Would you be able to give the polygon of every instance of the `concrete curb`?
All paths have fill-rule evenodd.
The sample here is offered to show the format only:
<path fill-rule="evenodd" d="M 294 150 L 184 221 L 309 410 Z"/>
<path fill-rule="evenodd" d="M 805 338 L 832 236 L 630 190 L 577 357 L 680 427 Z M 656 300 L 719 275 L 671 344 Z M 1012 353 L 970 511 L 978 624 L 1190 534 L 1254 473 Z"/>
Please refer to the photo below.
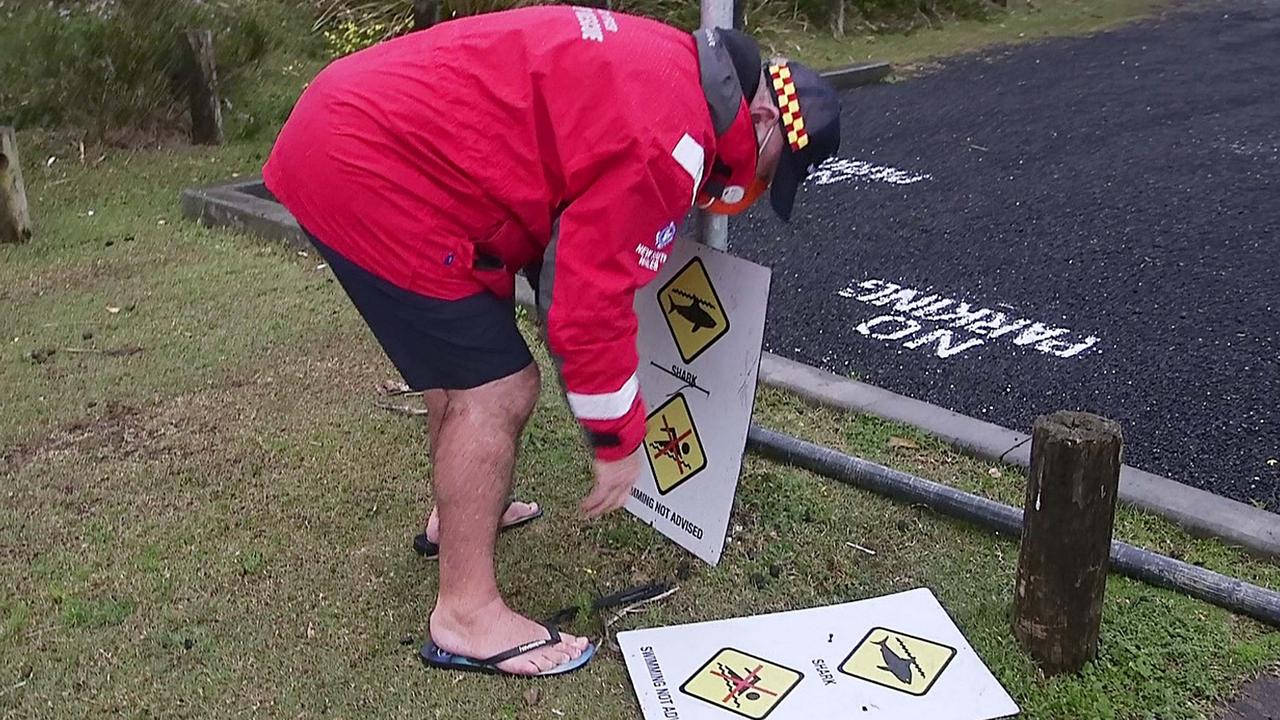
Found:
<path fill-rule="evenodd" d="M 1028 467 L 1030 460 L 1030 435 L 996 425 L 771 354 L 766 352 L 761 364 L 760 378 L 765 384 L 789 391 L 823 405 L 864 413 L 913 426 L 977 457 Z M 1280 516 L 1261 509 L 1182 484 L 1170 479 L 1124 465 L 1120 481 L 1120 499 L 1137 507 L 1169 519 L 1194 535 L 1217 538 L 1266 558 L 1280 558 Z"/>
<path fill-rule="evenodd" d="M 184 189 L 180 195 L 180 204 L 184 217 L 210 227 L 224 227 L 276 241 L 282 241 L 295 250 L 309 251 L 313 249 L 295 218 L 266 189 L 261 177 L 250 177 L 238 181 L 203 187 Z"/>
<path fill-rule="evenodd" d="M 767 353 L 763 355 L 759 379 L 768 385 L 793 392 L 802 397 L 827 406 L 864 413 L 913 426 L 977 457 L 1027 467 L 1031 456 L 1028 435 Z M 1121 475 L 1120 499 L 1173 521 L 1192 534 L 1217 538 L 1267 558 L 1280 558 L 1280 516 L 1125 465 Z M 229 184 L 184 190 L 181 195 L 183 215 L 204 225 L 227 227 L 284 242 L 296 249 L 309 250 L 310 245 L 295 219 L 265 191 L 260 178 L 249 178 Z M 517 284 L 517 300 L 526 305 L 533 305 L 532 291 L 521 276 Z"/>
<path fill-rule="evenodd" d="M 891 65 L 886 62 L 872 63 L 839 67 L 821 71 L 820 75 L 828 80 L 839 90 L 843 90 L 879 82 L 889 75 L 892 71 Z"/>

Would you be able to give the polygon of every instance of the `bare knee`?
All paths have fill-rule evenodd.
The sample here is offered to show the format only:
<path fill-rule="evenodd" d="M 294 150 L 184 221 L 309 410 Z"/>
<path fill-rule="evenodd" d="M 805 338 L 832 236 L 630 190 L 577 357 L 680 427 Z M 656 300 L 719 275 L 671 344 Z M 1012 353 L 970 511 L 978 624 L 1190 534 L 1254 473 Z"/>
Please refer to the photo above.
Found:
<path fill-rule="evenodd" d="M 527 367 L 513 374 L 473 389 L 449 392 L 446 412 L 449 417 L 461 419 L 462 417 L 513 433 L 518 433 L 530 417 L 536 405 L 540 393 L 541 377 L 536 363 L 530 363 Z"/>
<path fill-rule="evenodd" d="M 531 362 L 528 366 L 512 375 L 494 382 L 496 394 L 501 398 L 497 404 L 501 408 L 501 412 L 517 429 L 522 428 L 532 414 L 539 398 L 541 386 L 541 375 L 536 362 Z"/>

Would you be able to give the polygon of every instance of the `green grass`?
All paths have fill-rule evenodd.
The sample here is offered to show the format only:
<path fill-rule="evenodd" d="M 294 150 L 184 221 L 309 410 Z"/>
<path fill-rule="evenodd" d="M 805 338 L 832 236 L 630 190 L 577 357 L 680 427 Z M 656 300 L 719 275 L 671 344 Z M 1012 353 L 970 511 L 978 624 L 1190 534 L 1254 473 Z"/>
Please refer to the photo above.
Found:
<path fill-rule="evenodd" d="M 433 716 L 554 717 L 631 718 L 635 711 L 619 656 L 611 649 L 581 675 L 546 685 L 537 707 L 523 704 L 524 681 L 464 678 L 423 671 L 401 638 L 420 639 L 436 573 L 406 548 L 428 495 L 421 423 L 372 407 L 373 387 L 393 372 L 317 260 L 178 218 L 175 192 L 183 186 L 254 170 L 265 147 L 246 143 L 222 150 L 114 155 L 95 168 L 63 162 L 27 172 L 41 227 L 37 242 L 0 250 L 0 287 L 8 312 L 0 319 L 4 504 L 0 509 L 0 716 L 78 717 L 88 712 L 140 717 L 172 714 L 366 717 Z M 501 579 L 517 606 L 535 614 L 580 602 L 593 591 L 688 575 L 679 594 L 622 628 L 733 616 L 743 605 L 769 611 L 846 601 L 925 585 L 933 589 L 1031 718 L 1194 718 L 1248 676 L 1280 661 L 1280 635 L 1210 606 L 1120 578 L 1110 580 L 1101 659 L 1081 677 L 1043 681 L 1012 638 L 1007 624 L 1017 545 L 943 518 L 752 457 L 745 465 L 729 546 L 719 569 L 705 568 L 625 515 L 583 524 L 573 507 L 589 480 L 575 426 L 549 383 L 519 466 L 520 490 L 550 508 L 547 520 L 502 540 Z M 761 423 L 1008 502 L 1021 501 L 1021 479 L 1013 468 L 991 469 L 906 428 L 813 407 L 766 389 L 757 404 Z M 1124 539 L 1271 587 L 1280 586 L 1280 569 L 1180 532 L 1158 519 L 1125 510 L 1117 526 Z M 133 346 L 143 352 L 119 357 L 65 350 Z M 29 357 L 43 347 L 59 350 L 42 364 Z M 891 448 L 891 437 L 911 438 L 919 448 Z M 850 549 L 846 541 L 876 549 L 874 558 Z"/>
<path fill-rule="evenodd" d="M 427 673 L 415 660 L 437 575 L 407 547 L 429 499 L 422 422 L 373 407 L 374 386 L 394 373 L 318 259 L 181 221 L 176 196 L 182 187 L 257 171 L 267 147 L 262 141 L 236 143 L 219 150 L 117 153 L 85 166 L 55 136 L 20 135 L 39 236 L 33 243 L 0 251 L 0 528 L 0 718 L 161 717 L 521 718 L 638 718 L 621 659 L 611 644 L 587 670 L 562 680 L 537 683 L 543 698 L 530 707 L 523 694 L 535 682 Z M 744 605 L 765 612 L 854 600 L 922 586 L 932 588 L 1029 718 L 1199 718 L 1242 681 L 1280 663 L 1280 633 L 1202 603 L 1114 576 L 1109 581 L 1100 659 L 1080 676 L 1044 681 L 1012 637 L 1008 620 L 1017 552 L 1016 542 L 756 457 L 746 461 L 724 560 L 711 570 L 624 514 L 585 524 L 574 509 L 590 480 L 578 433 L 548 374 L 543 402 L 525 438 L 518 492 L 547 506 L 548 518 L 501 539 L 500 580 L 516 607 L 538 615 L 632 584 L 681 577 L 681 592 L 613 630 L 735 616 Z M 902 426 L 812 407 L 777 391 L 761 390 L 756 414 L 760 423 L 1006 502 L 1021 504 L 1022 479 L 1013 467 L 991 468 Z M 1184 533 L 1156 518 L 1125 510 L 1117 517 L 1119 538 L 1269 587 L 1280 587 L 1280 568 Z M 265 92 L 285 96 L 306 78 L 282 72 Z M 67 350 L 134 348 L 142 352 L 118 356 Z M 848 542 L 876 549 L 875 557 L 850 549 Z M 917 448 L 891 446 L 894 437 L 911 439 Z M 42 363 L 32 352 L 58 350 Z"/>

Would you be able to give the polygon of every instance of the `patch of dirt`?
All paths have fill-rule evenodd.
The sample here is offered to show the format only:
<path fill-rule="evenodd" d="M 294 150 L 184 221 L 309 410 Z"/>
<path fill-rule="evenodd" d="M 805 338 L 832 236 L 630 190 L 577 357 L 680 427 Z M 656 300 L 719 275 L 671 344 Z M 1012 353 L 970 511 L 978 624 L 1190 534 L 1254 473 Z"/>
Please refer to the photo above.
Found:
<path fill-rule="evenodd" d="M 176 419 L 157 409 L 148 411 L 123 403 L 109 401 L 104 404 L 91 409 L 89 415 L 79 418 L 56 429 L 44 438 L 8 449 L 3 454 L 4 465 L 9 472 L 18 473 L 37 460 L 65 453 L 77 453 L 95 461 L 126 459 L 141 455 L 147 459 L 168 455 L 175 449 L 174 436 L 191 432 L 193 428 L 179 426 Z"/>
<path fill-rule="evenodd" d="M 100 258 L 90 262 L 74 264 L 66 264 L 53 268 L 44 269 L 39 273 L 16 279 L 5 294 L 15 301 L 44 296 L 63 291 L 80 289 L 98 284 L 105 280 L 109 281 L 122 280 L 135 275 L 136 269 L 111 258 Z"/>
<path fill-rule="evenodd" d="M 379 382 L 398 376 L 363 327 L 354 338 L 350 327 L 335 326 L 311 338 L 305 345 L 268 349 L 261 359 L 261 366 L 246 368 L 211 381 L 209 387 L 141 405 L 110 401 L 87 408 L 80 417 L 62 423 L 46 435 L 0 449 L 0 472 L 18 474 L 36 463 L 73 455 L 93 463 L 134 459 L 148 461 L 195 454 L 246 427 L 260 426 L 263 433 L 273 427 L 269 417 L 289 414 L 296 405 L 322 402 L 312 390 L 322 386 L 329 392 L 367 397 L 371 411 Z M 49 362 L 45 372 L 59 372 Z"/>
<path fill-rule="evenodd" d="M 86 290 L 108 284 L 146 277 L 150 268 L 189 265 L 201 260 L 202 252 L 198 247 L 180 246 L 157 248 L 153 243 L 146 248 L 146 252 L 130 252 L 129 247 L 135 244 L 146 244 L 150 238 L 141 227 L 136 233 L 132 230 L 95 235 L 90 243 L 101 249 L 102 255 L 82 261 L 41 267 L 38 272 L 17 275 L 10 280 L 4 292 L 7 298 L 15 302 L 65 292 Z"/>

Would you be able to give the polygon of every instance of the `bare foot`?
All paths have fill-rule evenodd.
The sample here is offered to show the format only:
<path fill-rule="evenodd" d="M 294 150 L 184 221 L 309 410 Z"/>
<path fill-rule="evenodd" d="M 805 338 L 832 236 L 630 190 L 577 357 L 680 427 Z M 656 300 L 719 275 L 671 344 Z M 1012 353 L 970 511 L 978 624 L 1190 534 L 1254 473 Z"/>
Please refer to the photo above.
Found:
<path fill-rule="evenodd" d="M 546 628 L 509 609 L 501 599 L 497 599 L 480 609 L 468 610 L 464 615 L 438 605 L 430 616 L 429 631 L 432 640 L 441 650 L 478 660 L 496 655 L 519 645 L 548 638 Z M 498 669 L 508 673 L 523 675 L 534 675 L 554 668 L 580 656 L 588 645 L 587 639 L 562 633 L 560 643 L 534 650 L 498 664 Z"/>
<path fill-rule="evenodd" d="M 536 502 L 528 503 L 513 501 L 508 507 L 500 521 L 501 528 L 536 514 L 540 508 Z M 437 509 L 433 507 L 424 530 L 428 540 L 433 543 L 439 543 L 439 521 Z"/>

